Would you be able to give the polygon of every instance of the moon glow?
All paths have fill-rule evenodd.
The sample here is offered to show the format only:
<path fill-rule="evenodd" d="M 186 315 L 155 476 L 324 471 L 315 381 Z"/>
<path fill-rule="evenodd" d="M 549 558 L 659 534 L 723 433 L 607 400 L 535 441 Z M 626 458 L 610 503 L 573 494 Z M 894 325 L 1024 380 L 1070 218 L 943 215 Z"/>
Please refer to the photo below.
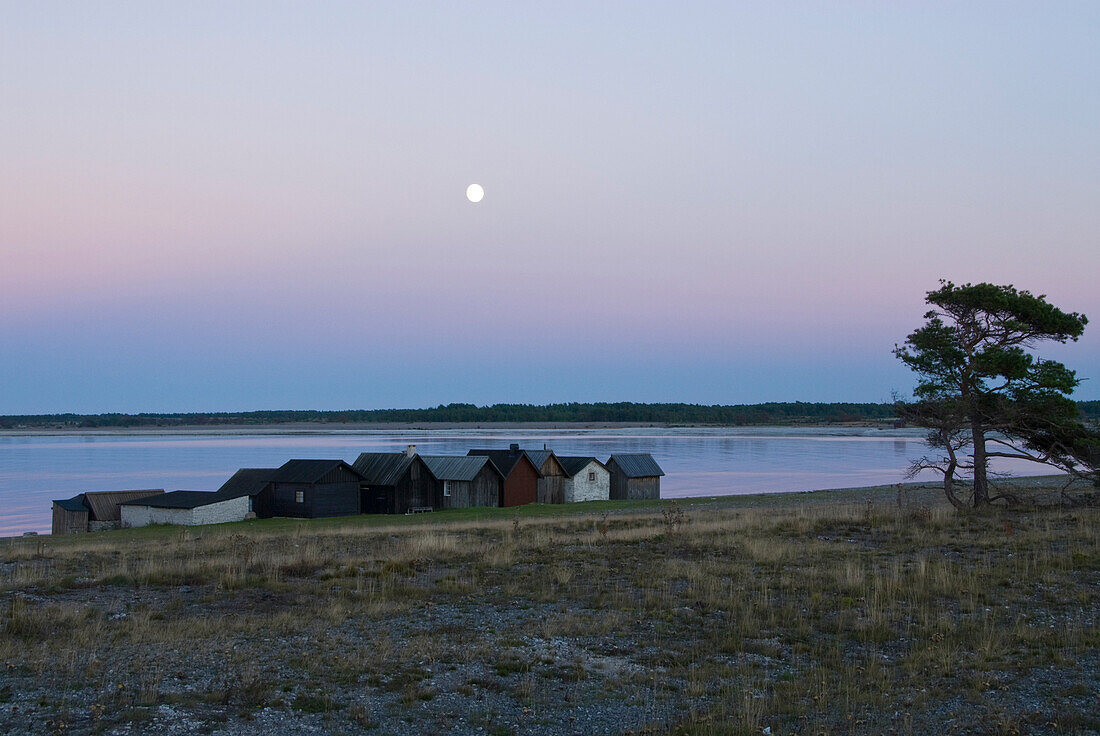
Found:
<path fill-rule="evenodd" d="M 472 203 L 478 203 L 484 198 L 484 188 L 480 185 L 475 183 L 469 185 L 466 190 L 466 198 Z"/>

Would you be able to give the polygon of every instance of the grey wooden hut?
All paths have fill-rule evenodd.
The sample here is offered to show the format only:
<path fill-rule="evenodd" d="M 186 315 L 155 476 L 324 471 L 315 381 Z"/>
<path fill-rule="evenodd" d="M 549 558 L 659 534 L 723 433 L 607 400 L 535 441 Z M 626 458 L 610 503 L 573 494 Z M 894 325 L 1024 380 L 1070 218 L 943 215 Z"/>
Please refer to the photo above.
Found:
<path fill-rule="evenodd" d="M 524 450 L 540 473 L 536 486 L 536 498 L 538 503 L 552 504 L 565 503 L 565 486 L 568 474 L 557 457 L 552 450 L 545 448 L 541 450 Z"/>
<path fill-rule="evenodd" d="M 281 517 L 314 518 L 360 514 L 360 486 L 364 478 L 358 471 L 342 460 L 316 459 L 293 459 L 274 471 L 270 477 L 271 487 L 271 515 Z"/>
<path fill-rule="evenodd" d="M 504 480 L 504 476 L 486 456 L 420 456 L 440 486 L 441 507 L 446 509 L 476 507 L 499 507 Z"/>
<path fill-rule="evenodd" d="M 660 499 L 660 477 L 666 475 L 651 455 L 647 453 L 613 454 L 605 465 L 610 473 L 610 498 L 615 500 Z"/>
<path fill-rule="evenodd" d="M 68 534 L 119 528 L 121 523 L 120 510 L 120 503 L 165 493 L 163 489 L 85 492 L 71 498 L 53 501 L 51 533 L 55 535 Z"/>
<path fill-rule="evenodd" d="M 415 445 L 410 445 L 405 452 L 379 452 L 361 453 L 352 465 L 364 477 L 361 486 L 361 507 L 363 513 L 401 514 L 417 511 L 443 508 L 442 489 L 416 450 Z"/>

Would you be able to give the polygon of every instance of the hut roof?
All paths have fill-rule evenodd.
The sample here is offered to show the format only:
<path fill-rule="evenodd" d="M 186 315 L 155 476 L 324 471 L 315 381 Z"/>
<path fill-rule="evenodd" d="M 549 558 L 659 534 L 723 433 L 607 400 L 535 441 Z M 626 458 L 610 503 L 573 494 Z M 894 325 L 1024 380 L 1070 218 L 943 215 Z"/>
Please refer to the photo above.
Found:
<path fill-rule="evenodd" d="M 543 449 L 541 450 L 523 450 L 528 456 L 536 467 L 541 470 L 547 459 L 554 455 L 553 451 L 548 449 Z"/>
<path fill-rule="evenodd" d="M 613 460 L 623 474 L 630 478 L 661 476 L 666 475 L 649 453 L 638 453 L 636 454 L 612 454 L 607 464 L 610 464 Z"/>
<path fill-rule="evenodd" d="M 223 496 L 220 492 L 177 490 L 149 497 L 124 502 L 120 505 L 178 509 L 190 509 L 231 499 L 240 496 Z"/>
<path fill-rule="evenodd" d="M 522 450 L 516 451 L 509 449 L 498 450 L 494 449 L 472 449 L 468 451 L 468 456 L 487 456 L 504 477 L 508 477 L 521 458 L 526 457 L 534 466 L 537 474 L 541 477 L 541 464 L 535 463 L 527 451 Z"/>
<path fill-rule="evenodd" d="M 93 521 L 120 521 L 120 515 L 119 504 L 164 493 L 163 489 L 147 489 L 140 490 L 87 492 L 83 494 L 86 505 L 90 511 L 89 519 Z"/>
<path fill-rule="evenodd" d="M 291 459 L 272 473 L 271 480 L 276 482 L 299 483 L 317 483 L 325 476 L 341 466 L 362 477 L 360 472 L 342 460 L 318 459 Z"/>
<path fill-rule="evenodd" d="M 84 494 L 80 494 L 69 499 L 52 500 L 54 504 L 67 511 L 74 512 L 87 512 L 89 509 L 85 502 Z"/>
<path fill-rule="evenodd" d="M 433 476 L 439 480 L 472 481 L 487 464 L 495 470 L 496 468 L 487 456 L 421 456 Z"/>
<path fill-rule="evenodd" d="M 392 486 L 396 485 L 415 457 L 402 452 L 376 452 L 374 453 L 361 453 L 353 464 L 353 468 L 362 475 L 365 481 L 371 485 Z"/>
<path fill-rule="evenodd" d="M 228 499 L 246 495 L 253 496 L 263 490 L 271 481 L 276 472 L 275 468 L 245 468 L 239 470 L 218 489 L 217 493 Z"/>
<path fill-rule="evenodd" d="M 571 477 L 580 472 L 591 463 L 594 462 L 601 467 L 606 468 L 604 464 L 594 457 L 568 456 L 556 456 L 561 464 L 567 475 Z"/>

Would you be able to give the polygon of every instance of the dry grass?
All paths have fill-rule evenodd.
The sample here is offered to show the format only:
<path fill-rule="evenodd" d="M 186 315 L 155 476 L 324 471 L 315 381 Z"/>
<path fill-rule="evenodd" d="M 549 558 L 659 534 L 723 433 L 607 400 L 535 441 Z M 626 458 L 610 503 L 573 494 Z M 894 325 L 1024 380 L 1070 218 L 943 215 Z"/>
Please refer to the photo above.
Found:
<path fill-rule="evenodd" d="M 54 720 L 67 713 L 66 729 L 93 731 L 112 719 L 138 719 L 155 704 L 170 703 L 204 713 L 248 714 L 265 705 L 362 727 L 429 708 L 442 691 L 553 720 L 579 702 L 595 708 L 630 707 L 637 721 L 619 727 L 691 734 L 822 732 L 932 732 L 949 717 L 964 732 L 1095 729 L 1100 563 L 1100 516 L 1095 508 L 960 516 L 927 495 L 916 508 L 880 494 L 870 502 L 789 497 L 760 509 L 743 500 L 545 517 L 468 519 L 445 524 L 238 526 L 12 543 L 0 549 L 0 647 L 9 701 L 26 690 Z M 0 727 L 16 730 L 36 718 L 24 710 L 0 713 Z M 497 711 L 478 722 L 499 725 Z"/>

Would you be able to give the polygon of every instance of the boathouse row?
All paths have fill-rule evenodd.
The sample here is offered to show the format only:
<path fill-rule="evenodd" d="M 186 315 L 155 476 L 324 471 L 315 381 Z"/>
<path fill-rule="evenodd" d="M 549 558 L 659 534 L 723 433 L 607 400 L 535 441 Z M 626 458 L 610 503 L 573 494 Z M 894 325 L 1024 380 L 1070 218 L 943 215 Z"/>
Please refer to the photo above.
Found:
<path fill-rule="evenodd" d="M 527 503 L 567 503 L 596 500 L 660 498 L 661 468 L 649 454 L 615 454 L 604 464 L 594 457 L 558 457 L 551 449 L 525 450 L 514 444 L 507 449 L 473 449 L 465 456 L 421 456 L 412 444 L 404 452 L 362 453 L 351 465 L 341 460 L 293 459 L 278 468 L 241 468 L 217 491 L 173 491 L 165 494 L 162 490 L 91 492 L 54 502 L 53 534 L 152 524 L 201 525 L 254 518 L 285 517 L 309 518 L 370 513 L 397 514 L 481 506 L 515 506 Z"/>

